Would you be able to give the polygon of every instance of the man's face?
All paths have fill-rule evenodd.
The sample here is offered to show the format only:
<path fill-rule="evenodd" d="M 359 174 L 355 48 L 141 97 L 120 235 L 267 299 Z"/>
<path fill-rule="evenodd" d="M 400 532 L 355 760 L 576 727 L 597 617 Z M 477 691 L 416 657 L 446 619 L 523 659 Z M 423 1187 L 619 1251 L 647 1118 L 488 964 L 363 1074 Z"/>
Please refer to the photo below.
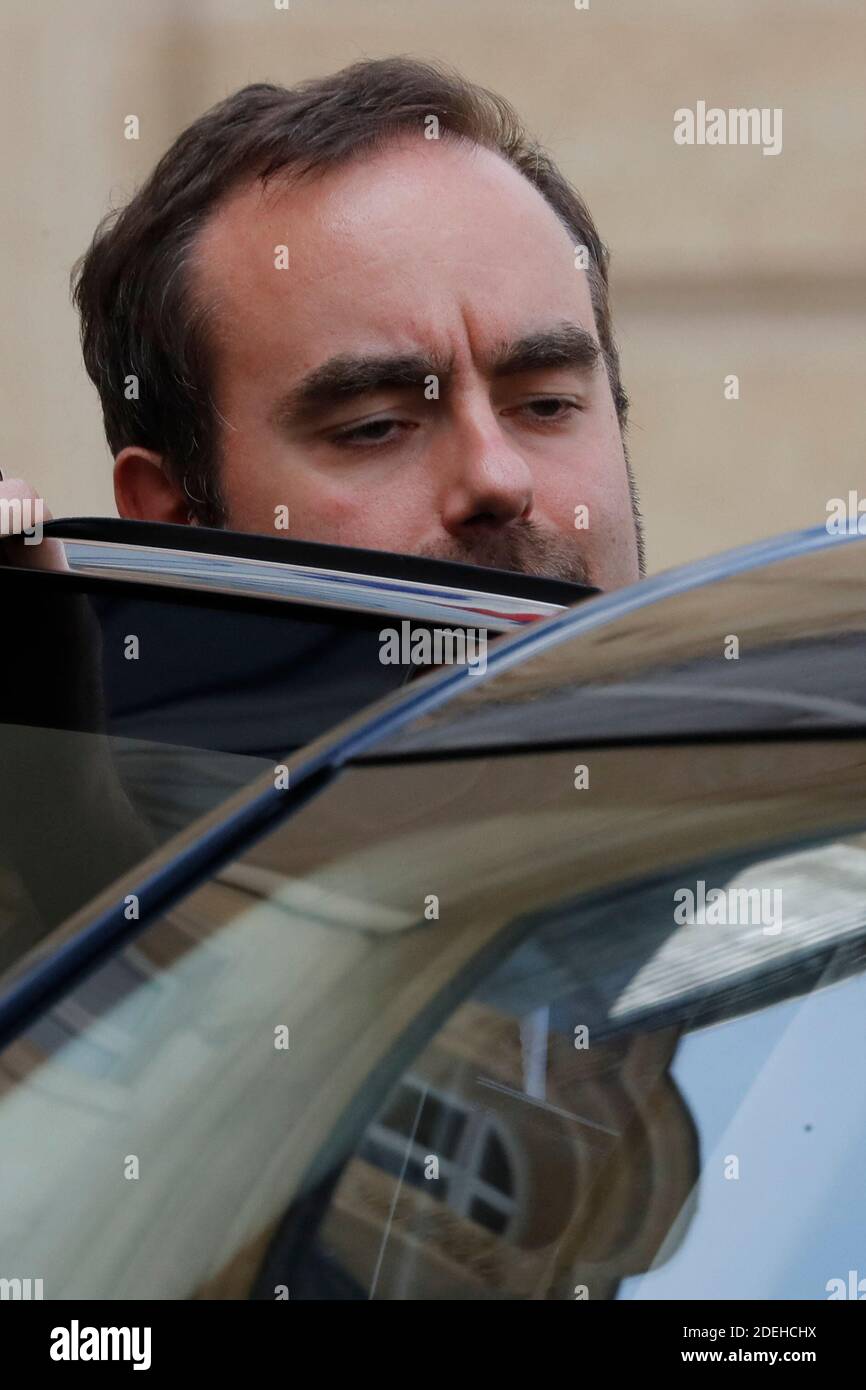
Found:
<path fill-rule="evenodd" d="M 197 240 L 195 287 L 214 311 L 209 321 L 214 360 L 213 398 L 221 420 L 220 485 L 231 529 L 274 533 L 276 508 L 288 507 L 289 527 L 274 534 L 463 561 L 617 587 L 638 578 L 636 536 L 622 440 L 596 331 L 586 272 L 576 268 L 571 238 L 539 193 L 501 158 L 480 148 L 409 137 L 308 182 L 243 186 L 219 207 Z"/>

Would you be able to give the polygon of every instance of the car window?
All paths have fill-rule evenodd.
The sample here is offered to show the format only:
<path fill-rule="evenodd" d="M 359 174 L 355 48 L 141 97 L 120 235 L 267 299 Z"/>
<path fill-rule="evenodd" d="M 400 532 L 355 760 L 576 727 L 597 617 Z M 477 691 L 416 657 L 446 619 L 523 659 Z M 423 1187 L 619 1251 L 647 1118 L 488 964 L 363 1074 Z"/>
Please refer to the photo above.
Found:
<path fill-rule="evenodd" d="M 689 1299 L 812 1299 L 825 1298 L 834 1278 L 854 1267 L 866 1220 L 857 1157 L 866 1138 L 866 1083 L 840 1076 L 840 1058 L 858 1054 L 866 995 L 866 836 L 744 863 L 711 861 L 611 900 L 597 910 L 563 912 L 550 932 L 543 927 L 459 1007 L 402 1074 L 340 1174 L 314 1237 L 299 1247 L 276 1239 L 258 1289 L 292 1277 L 297 1296 L 374 1298 Z M 772 908 L 763 921 L 682 925 L 630 975 L 609 940 L 638 923 L 643 939 L 671 916 L 676 893 L 702 882 L 719 888 L 732 909 L 742 891 L 777 897 L 785 912 L 778 938 Z M 778 1195 L 782 1172 L 788 1197 Z"/>
<path fill-rule="evenodd" d="M 321 609 L 240 601 L 225 597 L 5 569 L 0 571 L 6 653 L 0 696 L 0 888 L 0 974 L 58 924 L 134 864 L 292 752 L 406 680 L 407 668 L 379 661 L 382 616 L 346 615 Z"/>
<path fill-rule="evenodd" d="M 575 786 L 582 750 L 346 770 L 297 816 L 257 843 L 39 1019 L 0 1055 L 0 1143 L 8 1197 L 0 1222 L 0 1270 L 45 1279 L 45 1297 L 601 1298 L 638 1296 L 658 1278 L 685 1290 L 700 1268 L 706 1286 L 740 1297 L 746 1268 L 771 1296 L 819 1297 L 837 1268 L 853 1268 L 853 1226 L 826 1228 L 828 1206 L 860 1203 L 856 1137 L 866 1121 L 866 1095 L 859 1083 L 828 1088 L 819 1063 L 803 1065 L 807 1039 L 823 1029 L 819 1060 L 852 1043 L 861 1013 L 866 932 L 863 741 L 594 750 L 591 799 Z M 751 1217 L 721 1266 L 712 1239 L 739 1200 Z M 771 1173 L 787 1154 L 797 1180 L 784 1215 L 776 1210 Z"/>

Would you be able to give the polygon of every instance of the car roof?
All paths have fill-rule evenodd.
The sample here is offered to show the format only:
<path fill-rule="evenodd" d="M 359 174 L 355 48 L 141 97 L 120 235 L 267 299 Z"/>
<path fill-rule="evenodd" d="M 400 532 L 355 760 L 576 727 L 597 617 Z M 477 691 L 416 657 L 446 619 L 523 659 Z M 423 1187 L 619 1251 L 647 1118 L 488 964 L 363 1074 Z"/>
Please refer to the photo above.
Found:
<path fill-rule="evenodd" d="M 575 745 L 590 747 L 627 743 L 839 735 L 866 728 L 866 676 L 863 662 L 865 538 L 840 540 L 820 530 L 798 533 L 669 572 L 607 596 L 506 641 L 490 657 L 492 676 L 466 683 L 458 695 L 375 745 L 377 760 L 469 755 Z"/>

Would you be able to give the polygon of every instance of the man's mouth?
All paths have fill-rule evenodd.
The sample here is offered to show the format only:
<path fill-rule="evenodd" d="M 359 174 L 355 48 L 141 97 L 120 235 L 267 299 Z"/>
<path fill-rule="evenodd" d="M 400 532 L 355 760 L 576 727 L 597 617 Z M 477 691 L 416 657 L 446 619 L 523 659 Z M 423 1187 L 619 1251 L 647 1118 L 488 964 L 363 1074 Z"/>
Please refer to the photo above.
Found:
<path fill-rule="evenodd" d="M 532 522 L 521 522 L 462 540 L 456 539 L 435 546 L 425 547 L 420 553 L 423 557 L 444 560 L 588 585 L 594 582 L 585 556 L 573 541 L 559 533 L 546 531 Z"/>

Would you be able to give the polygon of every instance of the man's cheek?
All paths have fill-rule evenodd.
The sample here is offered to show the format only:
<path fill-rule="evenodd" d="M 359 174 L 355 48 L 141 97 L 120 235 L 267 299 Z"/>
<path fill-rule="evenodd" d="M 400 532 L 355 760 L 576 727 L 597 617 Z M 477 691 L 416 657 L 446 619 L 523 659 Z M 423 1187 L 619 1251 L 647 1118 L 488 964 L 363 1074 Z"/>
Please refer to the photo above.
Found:
<path fill-rule="evenodd" d="M 294 477 L 288 477 L 284 483 L 275 478 L 269 486 L 267 498 L 257 509 L 260 524 L 267 521 L 284 502 L 288 516 L 288 524 L 284 533 L 296 539 L 307 539 L 342 545 L 379 548 L 389 541 L 388 548 L 399 549 L 398 538 L 395 534 L 393 516 L 387 497 L 372 497 L 364 489 L 344 484 L 338 486 L 328 485 L 318 478 L 308 478 L 298 466 Z"/>
<path fill-rule="evenodd" d="M 534 503 L 533 520 L 540 524 L 549 526 L 562 536 L 571 538 L 585 550 L 596 530 L 603 524 L 606 509 L 601 503 L 597 489 L 581 479 L 579 470 L 572 468 L 566 478 L 557 479 L 555 483 L 536 484 L 534 491 Z"/>

